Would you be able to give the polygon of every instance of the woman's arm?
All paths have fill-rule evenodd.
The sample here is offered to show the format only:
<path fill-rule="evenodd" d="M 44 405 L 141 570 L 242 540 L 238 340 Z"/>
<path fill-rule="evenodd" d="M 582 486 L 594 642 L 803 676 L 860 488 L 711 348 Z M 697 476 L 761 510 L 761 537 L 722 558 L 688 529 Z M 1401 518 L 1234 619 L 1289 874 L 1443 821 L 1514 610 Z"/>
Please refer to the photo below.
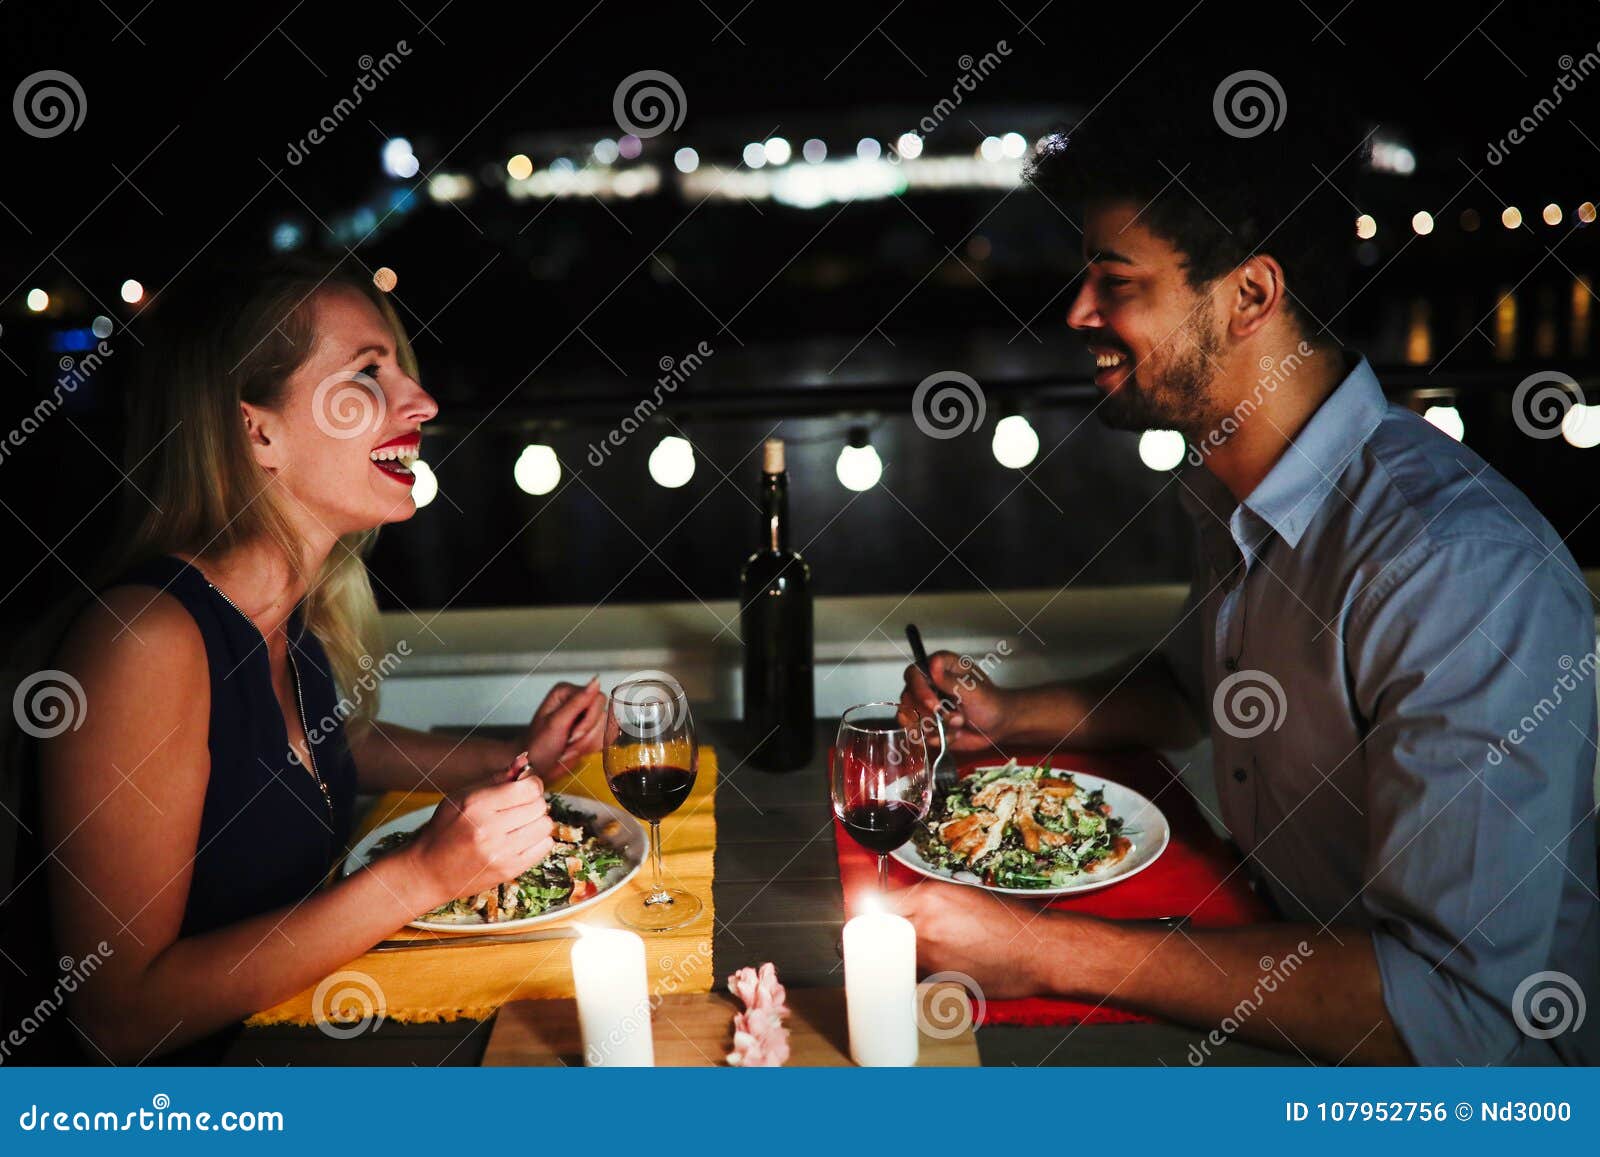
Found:
<path fill-rule="evenodd" d="M 288 908 L 255 915 L 202 935 L 180 938 L 209 775 L 209 677 L 204 642 L 188 613 L 168 595 L 144 606 L 149 592 L 125 587 L 81 618 L 61 651 L 60 664 L 83 684 L 87 706 L 81 727 L 40 744 L 42 836 L 49 853 L 56 949 L 76 959 L 98 954 L 103 964 L 72 996 L 73 1022 L 110 1061 L 136 1061 L 199 1037 L 296 993 L 355 957 L 381 937 L 437 904 L 514 877 L 549 853 L 552 832 L 538 780 L 507 782 L 451 797 L 411 844 L 355 875 Z M 249 851 L 258 858 L 274 854 L 266 845 Z"/>
<path fill-rule="evenodd" d="M 582 687 L 567 682 L 556 683 L 536 711 L 524 737 L 519 740 L 497 740 L 484 737 L 459 737 L 418 731 L 390 723 L 377 723 L 349 741 L 362 791 L 401 790 L 452 791 L 506 771 L 518 753 L 528 751 L 533 772 L 547 780 L 572 769 L 581 757 L 600 749 L 607 699 L 599 690 L 598 677 Z"/>
<path fill-rule="evenodd" d="M 363 792 L 427 790 L 447 793 L 484 781 L 508 768 L 523 747 L 514 741 L 479 737 L 463 737 L 419 731 L 388 722 L 376 722 L 349 741 L 356 765 L 358 786 Z"/>

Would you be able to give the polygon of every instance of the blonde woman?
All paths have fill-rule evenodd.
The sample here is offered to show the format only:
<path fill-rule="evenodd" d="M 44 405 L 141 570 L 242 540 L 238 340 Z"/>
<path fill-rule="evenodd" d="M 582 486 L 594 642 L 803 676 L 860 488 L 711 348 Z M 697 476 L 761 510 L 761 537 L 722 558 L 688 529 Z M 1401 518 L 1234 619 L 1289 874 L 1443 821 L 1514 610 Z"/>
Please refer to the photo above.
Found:
<path fill-rule="evenodd" d="M 605 703 L 596 683 L 557 686 L 535 713 L 524 743 L 448 739 L 373 721 L 370 694 L 341 726 L 339 699 L 371 666 L 376 607 L 361 556 L 379 526 L 413 516 L 409 462 L 437 405 L 419 383 L 412 353 L 391 305 L 364 280 L 284 267 L 252 278 L 218 278 L 156 305 L 146 353 L 151 369 L 129 407 L 130 517 L 104 576 L 45 663 L 80 682 L 87 706 L 81 726 L 39 743 L 22 767 L 19 858 L 3 917 L 5 951 L 25 980 L 7 970 L 4 1027 L 25 1023 L 35 1058 L 137 1063 L 160 1055 L 192 1061 L 216 1057 L 241 1019 L 314 983 L 423 911 L 513 877 L 548 854 L 553 840 L 540 780 L 599 746 Z M 355 793 L 412 787 L 452 793 L 415 842 L 365 871 L 324 888 L 322 880 L 349 838 Z M 80 974 L 59 1011 L 42 1006 L 68 959 Z M 533 776 L 508 770 L 525 747 Z"/>

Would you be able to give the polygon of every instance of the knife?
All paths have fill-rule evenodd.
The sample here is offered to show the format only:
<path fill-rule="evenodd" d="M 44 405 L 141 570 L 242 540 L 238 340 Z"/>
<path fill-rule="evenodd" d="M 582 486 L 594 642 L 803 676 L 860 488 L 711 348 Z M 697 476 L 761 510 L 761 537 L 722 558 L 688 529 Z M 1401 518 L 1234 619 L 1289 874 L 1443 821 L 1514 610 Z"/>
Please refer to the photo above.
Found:
<path fill-rule="evenodd" d="M 390 939 L 381 941 L 370 948 L 368 952 L 387 952 L 497 944 L 510 944 L 578 938 L 581 934 L 576 928 L 562 928 L 550 930 L 536 930 L 519 933 L 474 935 L 441 937 L 433 939 Z"/>

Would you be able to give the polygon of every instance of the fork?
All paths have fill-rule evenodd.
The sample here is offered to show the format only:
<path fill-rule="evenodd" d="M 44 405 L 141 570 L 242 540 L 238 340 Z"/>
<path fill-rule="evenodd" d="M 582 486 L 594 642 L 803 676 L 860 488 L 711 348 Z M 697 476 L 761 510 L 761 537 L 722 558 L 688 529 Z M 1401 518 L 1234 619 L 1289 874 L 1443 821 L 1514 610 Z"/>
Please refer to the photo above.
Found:
<path fill-rule="evenodd" d="M 932 769 L 933 782 L 936 789 L 952 787 L 958 778 L 954 756 L 949 752 L 943 720 L 943 712 L 954 709 L 955 704 L 934 684 L 929 659 L 918 628 L 913 624 L 907 624 L 905 631 L 916 665 L 939 698 L 935 713 L 939 742 L 939 750 Z"/>

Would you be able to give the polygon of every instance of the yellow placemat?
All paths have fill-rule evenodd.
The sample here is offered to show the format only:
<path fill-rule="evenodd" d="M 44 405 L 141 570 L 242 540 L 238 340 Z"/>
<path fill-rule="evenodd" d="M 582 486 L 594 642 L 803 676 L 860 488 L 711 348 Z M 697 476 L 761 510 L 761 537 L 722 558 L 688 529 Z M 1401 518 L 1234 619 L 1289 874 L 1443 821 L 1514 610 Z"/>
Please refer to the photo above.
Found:
<path fill-rule="evenodd" d="M 299 1024 L 380 1015 L 405 1023 L 487 1018 L 509 1000 L 574 997 L 570 965 L 571 940 L 363 954 L 325 981 L 249 1018 L 248 1025 Z M 703 911 L 691 924 L 667 933 L 643 933 L 652 991 L 661 995 L 710 992 L 713 977 L 712 932 L 714 921 L 712 886 L 715 837 L 714 797 L 718 768 L 714 750 L 700 748 L 696 783 L 685 805 L 663 822 L 663 871 L 670 884 L 689 890 L 702 901 Z M 356 838 L 391 818 L 439 800 L 438 794 L 392 792 L 381 796 L 358 827 Z M 587 757 L 578 770 L 553 791 L 612 802 L 599 755 Z M 618 927 L 612 912 L 618 897 L 648 881 L 648 862 L 631 882 L 589 909 L 541 928 L 572 924 Z M 392 938 L 431 938 L 433 934 L 404 929 Z M 352 992 L 360 993 L 361 1008 L 346 1004 Z"/>

